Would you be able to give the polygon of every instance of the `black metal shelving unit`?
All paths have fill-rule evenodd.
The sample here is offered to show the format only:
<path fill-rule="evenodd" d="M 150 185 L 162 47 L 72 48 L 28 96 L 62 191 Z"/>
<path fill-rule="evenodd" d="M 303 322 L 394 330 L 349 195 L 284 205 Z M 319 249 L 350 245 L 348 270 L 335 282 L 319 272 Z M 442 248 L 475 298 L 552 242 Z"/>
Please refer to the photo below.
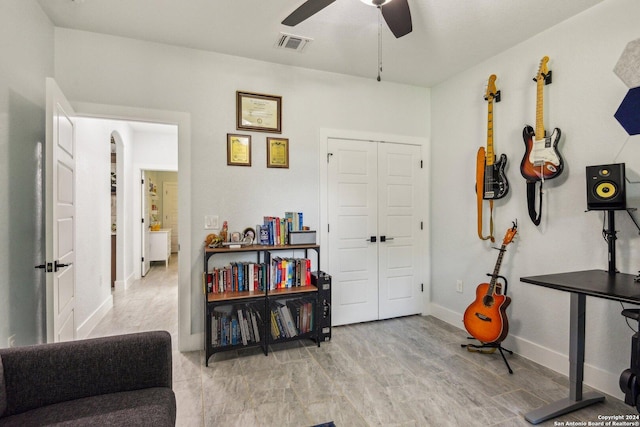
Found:
<path fill-rule="evenodd" d="M 318 298 L 318 289 L 312 285 L 275 289 L 270 290 L 268 281 L 264 291 L 238 291 L 218 293 L 208 292 L 206 284 L 206 275 L 209 271 L 209 261 L 216 255 L 230 254 L 255 253 L 257 264 L 263 263 L 270 264 L 273 252 L 304 250 L 305 259 L 309 256 L 309 249 L 316 252 L 316 265 L 319 270 L 320 263 L 320 245 L 249 245 L 236 248 L 225 247 L 219 248 L 204 247 L 204 267 L 203 272 L 205 337 L 205 363 L 207 367 L 209 359 L 215 353 L 253 347 L 260 347 L 267 356 L 269 344 L 306 339 L 313 339 L 320 347 L 320 329 L 317 322 L 320 318 Z M 240 308 L 248 308 L 253 309 L 262 314 L 262 324 L 258 325 L 261 337 L 260 341 L 221 345 L 214 346 L 212 336 L 212 315 L 218 308 L 229 306 L 228 311 L 233 312 Z M 292 337 L 274 339 L 271 334 L 271 321 L 270 317 L 272 303 L 282 299 L 304 299 L 313 303 L 313 328 L 305 333 L 300 333 Z"/>

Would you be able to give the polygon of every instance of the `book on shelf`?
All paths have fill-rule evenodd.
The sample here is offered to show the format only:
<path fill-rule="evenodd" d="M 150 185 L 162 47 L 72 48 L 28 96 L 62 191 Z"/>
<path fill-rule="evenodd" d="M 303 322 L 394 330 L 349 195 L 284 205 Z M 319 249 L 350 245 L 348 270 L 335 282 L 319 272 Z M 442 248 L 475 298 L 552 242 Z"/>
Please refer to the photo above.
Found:
<path fill-rule="evenodd" d="M 311 260 L 306 258 L 285 258 L 276 256 L 271 259 L 269 287 L 270 290 L 307 286 L 311 285 Z"/>
<path fill-rule="evenodd" d="M 303 214 L 302 212 L 285 212 L 285 217 L 271 216 L 263 216 L 263 224 L 258 226 L 259 230 L 258 234 L 259 238 L 258 242 L 263 245 L 280 246 L 288 244 L 289 240 L 289 233 L 292 231 L 299 231 L 304 229 Z"/>
<path fill-rule="evenodd" d="M 219 293 L 241 291 L 265 291 L 268 277 L 266 273 L 267 267 L 266 263 L 243 262 L 233 262 L 226 266 L 222 267 L 215 267 L 209 272 L 205 274 L 205 285 L 207 293 Z"/>
<path fill-rule="evenodd" d="M 285 299 L 273 301 L 271 307 L 271 334 L 274 339 L 290 338 L 313 331 L 314 325 L 314 305 L 313 300 L 296 298 L 294 299 Z"/>
<path fill-rule="evenodd" d="M 259 311 L 253 307 L 248 305 L 232 306 L 226 305 L 215 308 L 211 315 L 211 342 L 213 347 L 219 347 L 231 345 L 246 345 L 260 342 L 260 328 L 262 324 L 262 320 Z"/>

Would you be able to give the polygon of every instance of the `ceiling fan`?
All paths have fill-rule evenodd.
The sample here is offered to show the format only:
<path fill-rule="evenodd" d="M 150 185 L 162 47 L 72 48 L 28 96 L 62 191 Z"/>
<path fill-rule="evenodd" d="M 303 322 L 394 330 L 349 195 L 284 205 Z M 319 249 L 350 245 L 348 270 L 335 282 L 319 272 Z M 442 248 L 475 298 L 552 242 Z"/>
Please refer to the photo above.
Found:
<path fill-rule="evenodd" d="M 412 31 L 412 23 L 408 0 L 360 0 L 365 3 L 377 7 L 380 11 L 387 25 L 396 38 L 404 36 Z M 334 2 L 336 0 L 307 0 L 286 18 L 282 22 L 283 25 L 294 26 L 307 19 Z"/>

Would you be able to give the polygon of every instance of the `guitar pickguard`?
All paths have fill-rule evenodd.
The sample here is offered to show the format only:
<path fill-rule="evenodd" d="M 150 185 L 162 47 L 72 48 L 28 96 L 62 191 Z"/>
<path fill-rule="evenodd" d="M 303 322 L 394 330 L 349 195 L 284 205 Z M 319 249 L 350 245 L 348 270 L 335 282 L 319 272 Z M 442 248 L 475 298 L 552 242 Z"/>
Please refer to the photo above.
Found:
<path fill-rule="evenodd" d="M 492 199 L 499 199 L 504 197 L 508 192 L 509 186 L 505 172 L 505 168 L 507 160 L 507 156 L 503 153 L 498 161 L 491 165 L 485 166 L 485 173 L 484 186 L 483 199 L 487 200 Z"/>
<path fill-rule="evenodd" d="M 521 173 L 523 177 L 529 181 L 536 181 L 555 178 L 562 173 L 564 164 L 562 157 L 558 151 L 557 147 L 561 134 L 561 130 L 556 127 L 550 136 L 543 138 L 537 140 L 532 127 L 526 126 L 523 131 L 523 137 L 526 147 L 526 151 L 521 163 Z"/>
<path fill-rule="evenodd" d="M 531 152 L 529 156 L 529 162 L 535 167 L 539 167 L 542 165 L 549 163 L 551 165 L 546 165 L 547 167 L 554 166 L 556 169 L 549 169 L 553 172 L 557 172 L 556 171 L 561 162 L 560 156 L 556 150 L 556 143 L 554 143 L 559 137 L 559 130 L 555 129 L 553 133 L 549 136 L 541 139 L 534 140 Z"/>

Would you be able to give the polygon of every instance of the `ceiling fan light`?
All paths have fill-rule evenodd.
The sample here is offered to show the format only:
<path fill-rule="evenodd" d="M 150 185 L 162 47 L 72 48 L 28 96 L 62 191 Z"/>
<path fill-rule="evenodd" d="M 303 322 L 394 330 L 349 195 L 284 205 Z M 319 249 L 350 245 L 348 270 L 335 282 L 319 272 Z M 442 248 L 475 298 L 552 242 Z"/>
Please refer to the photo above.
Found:
<path fill-rule="evenodd" d="M 378 7 L 380 7 L 387 3 L 388 3 L 393 0 L 361 0 L 363 3 L 369 6 Z"/>

